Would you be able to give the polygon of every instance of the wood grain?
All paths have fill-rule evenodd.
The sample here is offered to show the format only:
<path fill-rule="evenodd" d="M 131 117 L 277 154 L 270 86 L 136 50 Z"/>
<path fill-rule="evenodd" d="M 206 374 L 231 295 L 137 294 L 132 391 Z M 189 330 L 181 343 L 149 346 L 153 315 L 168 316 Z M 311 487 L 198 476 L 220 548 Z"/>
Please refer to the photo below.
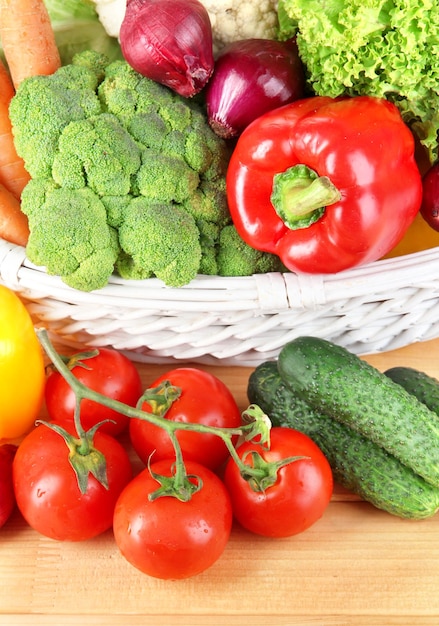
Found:
<path fill-rule="evenodd" d="M 195 626 L 251 624 L 281 626 L 392 626 L 439 625 L 439 541 L 439 516 L 419 522 L 398 519 L 378 510 L 338 487 L 330 505 L 322 519 L 305 533 L 289 539 L 270 540 L 254 536 L 236 526 L 224 555 L 212 568 L 197 577 L 183 581 L 169 582 L 149 578 L 131 567 L 119 553 L 110 531 L 94 540 L 79 544 L 59 543 L 41 536 L 29 528 L 17 511 L 0 532 L 0 624 L 46 624 L 138 625 L 171 626 L 175 624 Z M 410 365 L 439 378 L 439 339 L 383 354 L 364 357 L 381 370 L 396 365 Z M 250 368 L 202 366 L 223 380 L 230 388 L 242 410 L 247 407 L 246 388 Z M 146 386 L 170 366 L 140 365 L 142 378 Z"/>

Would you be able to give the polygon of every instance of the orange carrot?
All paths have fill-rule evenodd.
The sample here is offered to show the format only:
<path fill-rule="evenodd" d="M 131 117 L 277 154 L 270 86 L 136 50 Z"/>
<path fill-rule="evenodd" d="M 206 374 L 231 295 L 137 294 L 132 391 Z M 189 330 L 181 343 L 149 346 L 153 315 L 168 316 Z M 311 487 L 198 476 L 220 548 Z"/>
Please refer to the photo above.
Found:
<path fill-rule="evenodd" d="M 21 210 L 20 201 L 4 186 L 0 184 L 0 237 L 17 245 L 26 246 L 29 235 L 29 229 L 27 217 Z"/>
<path fill-rule="evenodd" d="M 54 32 L 46 6 L 43 0 L 0 0 L 0 38 L 13 83 L 16 89 L 24 78 L 36 75 L 46 75 L 51 74 L 57 70 L 61 64 L 59 52 L 56 44 Z"/>
<path fill-rule="evenodd" d="M 9 118 L 8 109 L 10 101 L 15 92 L 11 79 L 5 66 L 0 59 L 0 183 L 2 184 L 19 199 L 21 195 L 22 190 L 29 180 L 30 177 L 24 166 L 24 162 L 17 154 L 13 139 L 11 123 Z"/>

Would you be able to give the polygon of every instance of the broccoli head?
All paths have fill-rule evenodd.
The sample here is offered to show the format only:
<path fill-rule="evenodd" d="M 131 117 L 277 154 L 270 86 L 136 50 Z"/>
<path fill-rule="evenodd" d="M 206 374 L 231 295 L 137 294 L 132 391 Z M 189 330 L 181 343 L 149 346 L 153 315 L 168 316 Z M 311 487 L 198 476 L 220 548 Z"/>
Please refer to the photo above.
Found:
<path fill-rule="evenodd" d="M 122 210 L 122 218 L 118 229 L 121 252 L 116 264 L 117 270 L 122 277 L 141 279 L 156 276 L 169 286 L 180 287 L 190 282 L 196 275 L 200 267 L 201 251 L 198 228 L 192 216 L 179 206 L 166 203 L 152 202 L 142 197 L 135 197 Z"/>
<path fill-rule="evenodd" d="M 33 263 L 46 266 L 49 273 L 60 275 L 67 284 L 85 290 L 101 288 L 114 270 L 125 278 L 158 278 L 171 287 L 189 283 L 198 273 L 240 275 L 273 267 L 266 256 L 250 249 L 237 237 L 229 250 L 224 229 L 232 224 L 227 202 L 225 178 L 231 149 L 210 127 L 205 112 L 196 101 L 184 99 L 173 91 L 139 74 L 124 60 L 109 61 L 101 54 L 89 50 L 77 54 L 72 61 L 51 75 L 26 79 L 18 88 L 11 102 L 11 120 L 17 148 L 32 178 L 23 194 L 23 210 L 29 216 L 30 234 L 27 255 Z M 231 260 L 241 251 L 240 263 Z"/>
<path fill-rule="evenodd" d="M 103 287 L 112 273 L 120 250 L 116 231 L 108 225 L 105 206 L 99 198 L 90 188 L 72 189 L 57 187 L 54 181 L 42 179 L 32 179 L 26 186 L 22 194 L 22 210 L 29 217 L 30 235 L 27 247 L 27 255 L 37 265 L 45 266 L 49 274 L 59 275 L 64 282 L 70 286 L 84 291 L 89 291 Z"/>

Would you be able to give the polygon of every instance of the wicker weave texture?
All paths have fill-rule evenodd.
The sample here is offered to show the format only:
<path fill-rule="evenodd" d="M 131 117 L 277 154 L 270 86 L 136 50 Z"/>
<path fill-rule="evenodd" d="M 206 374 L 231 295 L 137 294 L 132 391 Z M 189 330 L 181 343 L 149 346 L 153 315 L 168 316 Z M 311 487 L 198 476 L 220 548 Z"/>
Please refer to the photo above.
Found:
<path fill-rule="evenodd" d="M 109 346 L 123 351 L 135 360 L 154 363 L 183 362 L 253 366 L 263 361 L 275 358 L 284 344 L 298 335 L 314 335 L 334 341 L 357 354 L 371 354 L 439 337 L 439 248 L 374 263 L 334 275 L 303 275 L 275 273 L 235 278 L 201 276 L 183 288 L 168 288 L 160 280 L 126 281 L 114 276 L 102 290 L 86 293 L 69 288 L 57 277 L 48 274 L 28 261 L 23 248 L 0 240 L 0 282 L 20 294 L 37 323 L 47 327 L 57 342 L 68 347 Z"/>

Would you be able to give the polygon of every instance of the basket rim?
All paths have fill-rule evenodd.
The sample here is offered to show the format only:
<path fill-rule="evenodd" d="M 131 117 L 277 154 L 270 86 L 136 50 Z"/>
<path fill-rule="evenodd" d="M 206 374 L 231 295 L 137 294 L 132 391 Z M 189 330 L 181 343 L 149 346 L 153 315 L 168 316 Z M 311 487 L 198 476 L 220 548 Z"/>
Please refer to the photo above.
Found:
<path fill-rule="evenodd" d="M 114 274 L 109 277 L 108 284 L 97 290 L 85 292 L 70 287 L 58 276 L 48 274 L 45 267 L 35 265 L 29 261 L 23 247 L 0 238 L 0 282 L 14 290 L 49 298 L 57 297 L 68 302 L 87 301 L 100 298 L 132 300 L 141 304 L 148 300 L 154 300 L 154 309 L 162 306 L 169 307 L 173 301 L 200 303 L 208 300 L 215 303 L 228 302 L 231 308 L 237 296 L 241 302 L 254 298 L 255 291 L 263 309 L 296 308 L 299 302 L 301 308 L 309 306 L 313 308 L 344 298 L 349 299 L 370 292 L 371 297 L 391 291 L 428 284 L 439 280 L 439 246 L 397 257 L 382 259 L 333 274 L 300 274 L 292 272 L 277 272 L 234 277 L 199 275 L 188 284 L 178 288 L 165 285 L 160 279 L 126 280 Z M 274 293 L 275 301 L 264 303 L 269 294 L 272 299 Z"/>
<path fill-rule="evenodd" d="M 339 342 L 358 354 L 379 352 L 438 337 L 439 329 L 435 314 L 439 297 L 439 246 L 427 250 L 376 262 L 333 275 L 298 275 L 291 273 L 276 273 L 237 277 L 199 276 L 187 286 L 172 289 L 156 278 L 140 281 L 127 281 L 112 275 L 108 285 L 93 292 L 82 292 L 67 286 L 59 277 L 48 275 L 43 268 L 34 265 L 27 259 L 24 248 L 0 239 L 0 282 L 18 293 L 22 297 L 35 319 L 47 326 L 59 344 L 75 348 L 84 344 L 96 347 L 109 346 L 122 351 L 135 361 L 158 363 L 198 362 L 207 364 L 253 366 L 276 355 L 286 340 L 306 331 Z"/>

